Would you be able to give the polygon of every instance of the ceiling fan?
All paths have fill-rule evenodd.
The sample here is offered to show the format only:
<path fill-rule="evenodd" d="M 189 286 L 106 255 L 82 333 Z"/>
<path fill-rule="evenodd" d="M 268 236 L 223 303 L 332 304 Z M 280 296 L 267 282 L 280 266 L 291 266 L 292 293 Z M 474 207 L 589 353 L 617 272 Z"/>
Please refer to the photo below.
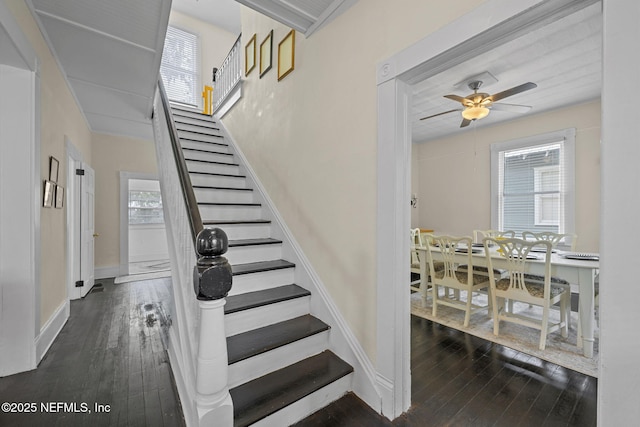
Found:
<path fill-rule="evenodd" d="M 531 109 L 531 106 L 513 104 L 497 103 L 496 102 L 503 99 L 537 87 L 536 83 L 528 82 L 520 85 L 492 95 L 487 93 L 477 92 L 483 83 L 481 80 L 475 80 L 468 83 L 468 87 L 475 92 L 465 97 L 462 97 L 454 94 L 446 95 L 444 97 L 461 103 L 463 108 L 458 108 L 422 118 L 419 120 L 424 120 L 457 111 L 461 111 L 463 119 L 460 126 L 461 128 L 469 125 L 472 121 L 481 119 L 487 116 L 491 109 L 515 112 L 520 113 L 524 113 Z"/>

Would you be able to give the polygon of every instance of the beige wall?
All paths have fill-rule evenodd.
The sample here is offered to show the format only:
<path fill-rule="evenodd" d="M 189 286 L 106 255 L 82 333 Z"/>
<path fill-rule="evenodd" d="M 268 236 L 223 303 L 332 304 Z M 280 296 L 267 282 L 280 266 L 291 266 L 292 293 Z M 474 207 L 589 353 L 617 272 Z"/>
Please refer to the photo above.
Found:
<path fill-rule="evenodd" d="M 95 268 L 112 268 L 120 265 L 120 171 L 157 174 L 157 163 L 153 141 L 130 138 L 96 133 L 93 137 L 93 167 L 95 171 L 95 213 L 95 231 L 101 235 L 95 239 Z"/>
<path fill-rule="evenodd" d="M 411 225 L 435 229 L 437 233 L 449 233 L 455 235 L 472 235 L 472 229 L 491 229 L 490 180 L 490 145 L 495 142 L 501 142 L 569 128 L 576 128 L 576 227 L 578 250 L 599 252 L 600 201 L 600 101 L 594 101 L 563 109 L 529 116 L 501 125 L 496 125 L 446 138 L 413 145 L 412 156 L 412 183 L 418 182 L 418 187 L 413 187 L 419 198 L 418 219 Z"/>
<path fill-rule="evenodd" d="M 169 25 L 197 34 L 199 36 L 201 59 L 201 85 L 212 85 L 212 69 L 215 67 L 219 68 L 235 42 L 238 36 L 225 30 L 174 10 L 172 9 L 169 20 Z"/>
<path fill-rule="evenodd" d="M 52 156 L 59 160 L 59 174 L 58 183 L 66 188 L 66 160 L 65 137 L 68 137 L 82 154 L 84 160 L 90 162 L 92 157 L 91 142 L 91 134 L 86 121 L 79 109 L 56 62 L 26 4 L 23 0 L 14 0 L 6 3 L 38 56 L 40 69 L 41 120 L 40 124 L 41 160 L 41 178 L 47 180 L 49 173 L 49 157 Z M 58 307 L 67 300 L 66 275 L 66 209 L 41 208 L 41 247 L 40 326 L 45 325 Z"/>
<path fill-rule="evenodd" d="M 243 47 L 255 32 L 259 43 L 274 28 L 274 68 L 260 80 L 256 69 L 245 79 L 243 97 L 222 120 L 243 151 L 359 341 L 371 359 L 376 361 L 376 187 L 377 104 L 376 67 L 378 63 L 480 4 L 482 0 L 456 0 L 447 2 L 446 9 L 436 1 L 414 0 L 392 1 L 368 0 L 359 2 L 325 27 L 306 40 L 302 34 L 296 34 L 295 70 L 283 80 L 277 81 L 277 44 L 290 29 L 246 8 L 242 8 Z"/>

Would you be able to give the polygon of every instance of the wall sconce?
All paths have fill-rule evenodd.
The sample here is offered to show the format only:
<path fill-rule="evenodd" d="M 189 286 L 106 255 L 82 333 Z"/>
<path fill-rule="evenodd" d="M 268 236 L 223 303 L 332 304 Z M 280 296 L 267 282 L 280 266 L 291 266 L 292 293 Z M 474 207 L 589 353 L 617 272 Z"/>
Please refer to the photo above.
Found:
<path fill-rule="evenodd" d="M 412 208 L 417 208 L 417 203 L 418 199 L 416 194 L 415 193 L 411 195 L 411 199 L 410 203 Z"/>

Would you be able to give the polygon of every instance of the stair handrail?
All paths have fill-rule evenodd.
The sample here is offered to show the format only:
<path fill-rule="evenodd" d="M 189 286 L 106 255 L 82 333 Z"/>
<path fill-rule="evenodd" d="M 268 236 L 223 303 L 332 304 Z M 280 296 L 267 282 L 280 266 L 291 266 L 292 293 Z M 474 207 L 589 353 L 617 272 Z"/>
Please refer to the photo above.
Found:
<path fill-rule="evenodd" d="M 213 112 L 217 111 L 227 98 L 231 94 L 238 83 L 241 79 L 242 75 L 241 58 L 242 58 L 240 46 L 241 38 L 242 34 L 240 34 L 232 46 L 228 54 L 220 66 L 215 72 L 213 99 Z"/>
<path fill-rule="evenodd" d="M 174 122 L 168 97 L 165 90 L 162 78 L 158 78 L 158 85 L 161 102 L 167 123 L 171 145 L 175 160 L 185 204 L 187 208 L 189 222 L 192 234 L 194 245 L 195 248 L 198 234 L 204 228 L 197 202 L 181 147 L 179 141 L 179 136 Z"/>
<path fill-rule="evenodd" d="M 232 284 L 232 268 L 223 254 L 228 250 L 228 239 L 226 233 L 218 228 L 204 228 L 169 102 L 160 78 L 154 102 L 153 124 L 159 173 L 171 266 L 175 321 L 170 333 L 169 350 L 171 362 L 182 379 L 177 382 L 185 417 L 190 420 L 186 425 L 231 427 L 233 423 L 233 403 L 229 392 L 228 377 L 228 359 L 224 319 L 224 305 Z"/>

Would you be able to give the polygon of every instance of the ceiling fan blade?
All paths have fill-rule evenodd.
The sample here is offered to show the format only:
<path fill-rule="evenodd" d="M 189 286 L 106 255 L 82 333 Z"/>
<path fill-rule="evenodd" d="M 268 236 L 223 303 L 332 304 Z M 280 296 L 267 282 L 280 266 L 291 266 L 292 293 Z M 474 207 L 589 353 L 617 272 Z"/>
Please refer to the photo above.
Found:
<path fill-rule="evenodd" d="M 466 119 L 464 119 L 464 117 L 461 123 L 460 128 L 466 127 L 473 121 Z"/>
<path fill-rule="evenodd" d="M 537 84 L 530 82 L 523 84 L 506 90 L 495 94 L 490 96 L 493 102 L 496 102 L 507 97 L 512 96 L 525 91 L 536 88 Z"/>
<path fill-rule="evenodd" d="M 457 95 L 451 94 L 447 95 L 444 95 L 444 97 L 461 103 L 465 103 L 463 102 L 466 101 L 466 98 Z"/>
<path fill-rule="evenodd" d="M 532 108 L 531 106 L 514 104 L 498 103 L 494 103 L 491 107 L 492 110 L 505 111 L 517 113 L 521 113 L 522 114 L 528 112 Z"/>
<path fill-rule="evenodd" d="M 451 110 L 443 112 L 433 115 L 421 118 L 420 120 L 430 119 L 431 118 L 457 111 L 462 111 L 462 109 L 454 109 L 452 110 Z"/>

